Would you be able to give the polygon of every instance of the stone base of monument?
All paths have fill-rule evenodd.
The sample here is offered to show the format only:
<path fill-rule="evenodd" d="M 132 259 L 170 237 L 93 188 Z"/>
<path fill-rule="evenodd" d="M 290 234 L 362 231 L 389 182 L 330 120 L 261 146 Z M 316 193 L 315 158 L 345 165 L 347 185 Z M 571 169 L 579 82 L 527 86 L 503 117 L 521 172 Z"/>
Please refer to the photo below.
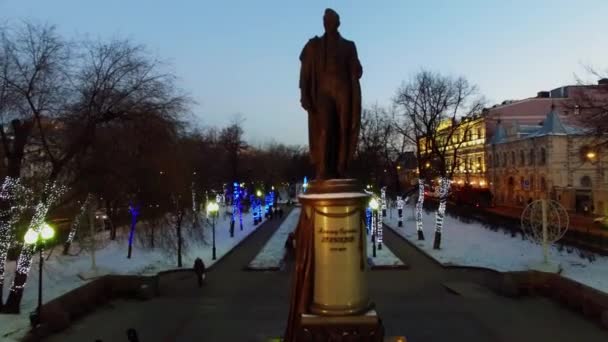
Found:
<path fill-rule="evenodd" d="M 561 266 L 558 264 L 550 262 L 541 262 L 543 261 L 536 263 L 529 266 L 530 270 L 549 273 L 559 273 Z"/>
<path fill-rule="evenodd" d="M 384 328 L 380 319 L 375 310 L 371 310 L 366 313 L 360 315 L 338 316 L 331 317 L 308 314 L 301 315 L 300 328 L 297 334 L 297 341 L 307 342 L 310 341 L 333 341 L 340 342 L 344 341 L 369 342 L 384 342 Z"/>

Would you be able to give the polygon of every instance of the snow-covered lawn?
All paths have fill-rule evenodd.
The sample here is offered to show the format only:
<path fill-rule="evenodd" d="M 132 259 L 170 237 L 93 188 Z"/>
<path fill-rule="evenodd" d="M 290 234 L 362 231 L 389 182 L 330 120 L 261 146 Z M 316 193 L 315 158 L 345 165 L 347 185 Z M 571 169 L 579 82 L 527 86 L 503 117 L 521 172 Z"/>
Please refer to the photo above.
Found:
<path fill-rule="evenodd" d="M 301 208 L 294 208 L 285 220 L 265 245 L 263 248 L 249 264 L 249 269 L 270 269 L 280 267 L 281 261 L 284 255 L 285 251 L 284 247 L 287 237 L 290 232 L 294 231 L 297 225 L 301 210 Z M 368 239 L 367 253 L 369 259 L 374 266 L 404 266 L 403 262 L 392 253 L 389 248 L 383 245 L 381 250 L 377 250 L 377 256 L 372 258 L 372 245 L 370 239 Z"/>
<path fill-rule="evenodd" d="M 139 222 L 136 229 L 136 235 L 141 234 L 135 240 L 131 259 L 127 259 L 128 239 L 128 230 L 120 231 L 117 241 L 107 241 L 103 247 L 95 252 L 97 266 L 107 274 L 153 275 L 161 271 L 177 268 L 177 255 L 173 252 L 158 248 L 152 249 L 144 246 L 148 246 L 146 239 L 142 237 L 143 231 Z M 212 230 L 211 225 L 205 223 L 205 218 L 201 219 L 201 228 L 197 230 L 184 228 L 185 249 L 183 255 L 183 268 L 191 268 L 195 258 L 201 257 L 207 267 L 212 265 L 260 226 L 253 226 L 253 217 L 249 214 L 243 214 L 243 231 L 240 230 L 239 221 L 236 222 L 233 239 L 229 235 L 230 220 L 219 214 L 216 224 L 216 261 L 212 260 Z M 78 275 L 91 269 L 91 255 L 84 251 L 77 256 L 61 256 L 61 246 L 57 246 L 53 252 L 49 260 L 45 260 L 43 270 L 43 302 L 47 302 L 63 294 L 88 282 L 81 279 Z M 0 315 L 0 341 L 19 340 L 29 329 L 29 313 L 34 310 L 37 304 L 38 264 L 37 254 L 29 274 L 23 297 L 20 315 Z M 15 268 L 15 262 L 11 260 L 7 265 L 4 295 L 8 295 L 8 288 L 12 282 Z M 192 238 L 192 234 L 202 234 L 204 238 L 197 239 Z M 73 245 L 72 252 L 79 249 L 77 245 Z M 174 232 L 173 227 L 166 227 L 170 230 Z M 107 236 L 108 232 L 101 233 Z"/>
<path fill-rule="evenodd" d="M 385 222 L 391 229 L 417 246 L 426 253 L 444 265 L 455 265 L 483 267 L 503 272 L 510 271 L 523 271 L 542 261 L 542 251 L 540 246 L 528 240 L 523 240 L 518 233 L 516 237 L 485 228 L 478 222 L 465 223 L 454 217 L 446 216 L 444 222 L 442 234 L 441 249 L 436 251 L 432 247 L 434 234 L 435 212 L 427 213 L 423 211 L 424 232 L 426 240 L 418 242 L 415 225 L 415 221 L 404 218 L 404 227 L 397 227 L 397 219 L 395 215 Z M 562 269 L 561 275 L 604 292 L 608 293 L 608 257 L 597 256 L 594 262 L 581 258 L 576 252 L 568 253 L 566 248 L 560 251 L 555 247 L 550 247 L 550 262 L 559 264 Z"/>

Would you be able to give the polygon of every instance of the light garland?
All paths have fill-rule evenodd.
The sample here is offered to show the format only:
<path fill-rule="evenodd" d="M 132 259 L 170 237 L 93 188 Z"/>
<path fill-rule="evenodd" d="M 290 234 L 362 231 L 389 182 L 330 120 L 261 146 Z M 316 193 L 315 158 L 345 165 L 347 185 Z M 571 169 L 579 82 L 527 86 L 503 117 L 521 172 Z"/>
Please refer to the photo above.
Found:
<path fill-rule="evenodd" d="M 132 253 L 132 248 L 137 220 L 138 217 L 140 212 L 140 208 L 138 205 L 137 207 L 131 204 L 130 206 L 129 204 L 129 212 L 131 215 L 131 225 L 129 234 L 128 247 L 128 254 L 127 256 L 130 260 Z"/>
<path fill-rule="evenodd" d="M 422 212 L 424 200 L 424 179 L 420 178 L 419 177 L 418 183 L 419 181 L 419 192 L 416 207 L 416 225 L 417 231 L 421 232 L 423 229 Z"/>
<path fill-rule="evenodd" d="M 12 231 L 11 229 L 18 220 L 22 211 L 28 206 L 21 203 L 16 203 L 20 197 L 24 199 L 28 193 L 27 189 L 20 184 L 19 179 L 6 176 L 0 190 L 0 200 L 7 203 L 9 209 L 0 213 L 0 295 L 1 295 L 5 277 L 5 263 L 8 255 L 8 251 L 11 245 Z M 2 302 L 2 298 L 0 298 L 0 303 Z"/>
<path fill-rule="evenodd" d="M 371 227 L 372 221 L 372 212 L 371 208 L 367 207 L 366 210 L 366 224 L 367 232 L 370 236 L 372 231 L 372 225 Z"/>
<path fill-rule="evenodd" d="M 380 201 L 382 213 L 382 217 L 386 217 L 387 211 L 387 206 L 386 191 L 386 187 L 383 187 L 381 190 L 381 201 Z"/>
<path fill-rule="evenodd" d="M 397 196 L 396 203 L 397 201 L 398 219 L 398 227 L 402 227 L 403 225 L 403 210 L 405 202 L 402 198 L 401 196 Z"/>
<path fill-rule="evenodd" d="M 28 231 L 30 229 L 38 233 L 42 227 L 48 211 L 53 204 L 57 202 L 60 197 L 67 191 L 66 187 L 54 183 L 49 185 L 47 184 L 44 189 L 44 194 L 47 194 L 46 200 L 43 199 L 39 201 L 35 207 L 34 214 L 30 222 Z M 16 272 L 10 291 L 13 292 L 17 292 L 22 290 L 26 284 L 27 276 L 31 267 L 32 262 L 32 258 L 35 252 L 36 244 L 30 245 L 24 244 L 18 259 L 16 268 Z"/>
<path fill-rule="evenodd" d="M 451 183 L 450 179 L 443 177 L 439 178 L 440 185 L 439 194 L 440 198 L 440 202 L 439 207 L 436 213 L 436 219 L 435 232 L 441 233 L 442 231 L 443 223 L 445 215 L 447 199 Z"/>
<path fill-rule="evenodd" d="M 66 243 L 72 243 L 73 240 L 79 227 L 81 218 L 83 217 L 87 209 L 87 207 L 91 199 L 92 195 L 88 194 L 80 209 L 80 211 L 78 215 L 77 215 L 72 223 L 68 237 L 66 241 Z"/>

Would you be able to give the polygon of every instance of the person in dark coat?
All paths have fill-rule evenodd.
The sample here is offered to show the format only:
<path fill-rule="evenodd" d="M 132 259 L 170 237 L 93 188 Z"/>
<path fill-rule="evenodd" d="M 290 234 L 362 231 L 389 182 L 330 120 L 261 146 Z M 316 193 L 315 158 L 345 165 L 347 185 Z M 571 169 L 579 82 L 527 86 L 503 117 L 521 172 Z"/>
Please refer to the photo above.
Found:
<path fill-rule="evenodd" d="M 197 276 L 198 282 L 198 286 L 201 287 L 203 286 L 203 281 L 205 278 L 205 266 L 203 260 L 200 258 L 196 258 L 195 262 L 194 263 L 194 270 Z"/>

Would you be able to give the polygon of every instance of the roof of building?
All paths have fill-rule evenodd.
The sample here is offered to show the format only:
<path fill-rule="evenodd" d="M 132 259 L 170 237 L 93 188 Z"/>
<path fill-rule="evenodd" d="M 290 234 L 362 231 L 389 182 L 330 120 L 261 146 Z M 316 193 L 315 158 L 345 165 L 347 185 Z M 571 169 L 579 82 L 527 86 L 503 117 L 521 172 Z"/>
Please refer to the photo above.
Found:
<path fill-rule="evenodd" d="M 541 125 L 521 125 L 516 122 L 513 125 L 513 134 L 509 135 L 502 122 L 498 122 L 495 132 L 489 142 L 491 144 L 497 144 L 507 142 L 511 140 L 539 137 L 551 135 L 579 135 L 586 134 L 588 130 L 580 127 L 564 124 L 562 120 L 555 109 L 553 108 L 546 116 Z"/>
<path fill-rule="evenodd" d="M 505 128 L 501 122 L 498 122 L 495 133 L 494 134 L 490 140 L 490 144 L 496 144 L 501 143 L 506 141 L 507 137 L 507 133 Z"/>

